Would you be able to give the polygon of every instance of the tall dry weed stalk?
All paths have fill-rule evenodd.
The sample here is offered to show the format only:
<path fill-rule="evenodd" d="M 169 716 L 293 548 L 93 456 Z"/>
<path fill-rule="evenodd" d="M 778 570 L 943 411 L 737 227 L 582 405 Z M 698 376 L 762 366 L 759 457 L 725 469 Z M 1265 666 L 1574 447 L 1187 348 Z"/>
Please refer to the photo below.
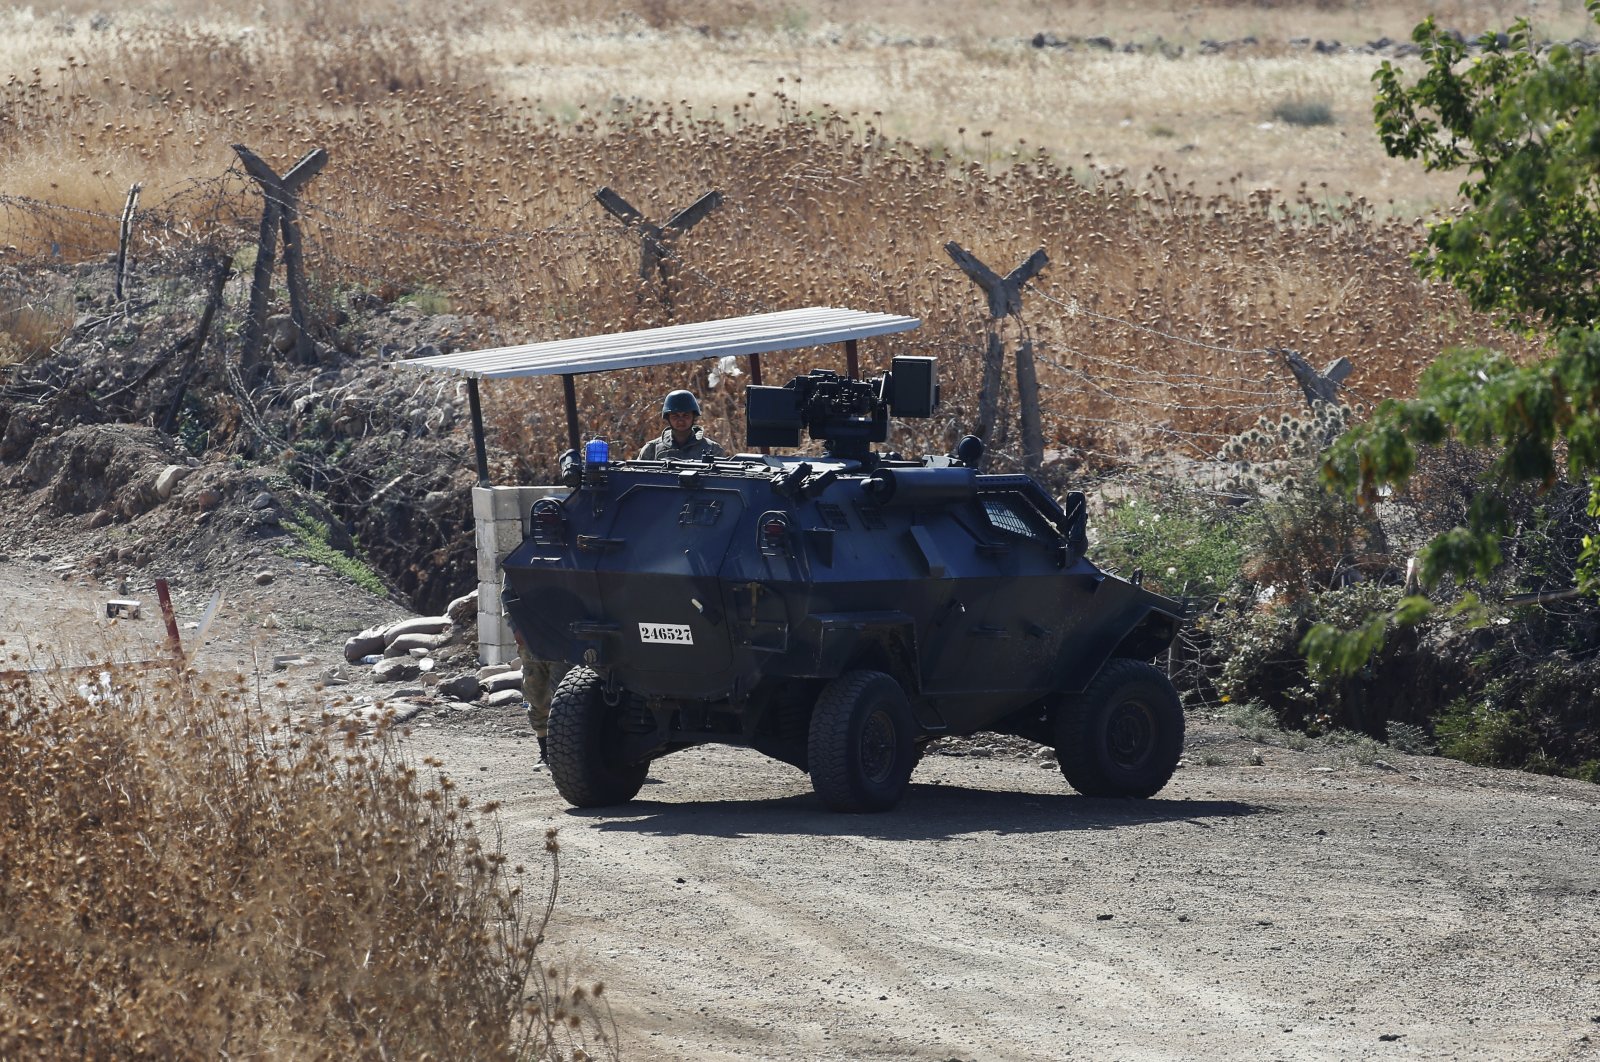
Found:
<path fill-rule="evenodd" d="M 257 710 L 239 684 L 221 688 L 112 668 L 78 685 L 63 678 L 0 683 L 0 1058 L 172 1058 L 565 1058 L 615 1054 L 603 987 L 576 983 L 541 956 L 542 934 L 556 895 L 558 844 L 548 833 L 546 878 L 500 853 L 494 805 L 474 806 L 436 763 L 409 764 L 391 734 L 369 735 L 320 723 L 296 728 Z"/>
<path fill-rule="evenodd" d="M 305 192 L 304 224 L 322 319 L 331 320 L 353 289 L 493 316 L 466 343 L 524 342 L 817 304 L 852 305 L 919 316 L 922 329 L 868 345 L 869 370 L 898 353 L 939 354 L 947 398 L 943 416 L 900 439 L 909 449 L 948 447 L 974 422 L 987 302 L 944 254 L 953 239 L 1004 273 L 1042 246 L 1052 263 L 1024 296 L 1024 317 L 1002 323 L 1009 346 L 1030 338 L 1039 358 L 1048 446 L 1111 468 L 1158 450 L 1207 459 L 1243 427 L 1302 405 L 1287 368 L 1268 348 L 1295 348 L 1318 367 L 1344 355 L 1356 364 L 1349 395 L 1359 404 L 1406 393 L 1441 346 L 1504 338 L 1452 294 L 1419 281 L 1407 260 L 1420 232 L 1313 185 L 1282 194 L 1233 185 L 1205 191 L 1160 168 L 1141 175 L 1092 169 L 1023 145 L 993 148 L 989 163 L 965 163 L 885 134 L 883 116 L 802 105 L 792 84 L 720 110 L 620 98 L 570 109 L 498 94 L 483 66 L 462 61 L 432 28 L 277 28 L 236 39 L 168 26 L 87 43 L 58 77 L 17 78 L 0 89 L 0 106 L 18 117 L 0 128 L 0 172 L 20 173 L 19 158 L 55 160 L 31 202 L 0 201 L 0 242 L 72 260 L 111 251 L 122 194 L 133 179 L 146 182 L 140 253 L 147 264 L 174 244 L 204 240 L 243 250 L 253 245 L 260 197 L 233 166 L 228 144 L 244 141 L 282 172 L 310 147 L 326 147 L 333 161 Z M 698 366 L 579 382 L 588 432 L 640 440 L 660 430 L 655 397 L 671 386 L 707 388 Z M 524 457 L 524 474 L 550 474 L 563 431 L 556 385 L 493 386 L 487 408 L 499 441 Z M 639 241 L 592 201 L 609 184 L 657 223 L 713 188 L 726 205 L 675 244 L 668 286 L 639 276 Z M 712 395 L 713 427 L 738 445 L 737 401 Z M 811 352 L 772 359 L 766 372 L 779 382 L 815 362 Z M 991 449 L 1000 468 L 1017 461 L 1017 439 L 1003 434 Z"/>
<path fill-rule="evenodd" d="M 74 321 L 74 310 L 71 296 L 61 290 L 41 289 L 38 283 L 25 283 L 0 274 L 0 368 L 29 360 L 49 350 L 69 334 Z"/>

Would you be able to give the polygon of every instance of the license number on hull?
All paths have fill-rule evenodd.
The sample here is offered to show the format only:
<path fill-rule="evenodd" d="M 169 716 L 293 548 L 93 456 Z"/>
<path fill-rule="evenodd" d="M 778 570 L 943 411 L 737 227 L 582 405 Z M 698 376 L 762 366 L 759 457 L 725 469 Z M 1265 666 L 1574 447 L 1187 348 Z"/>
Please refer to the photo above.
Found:
<path fill-rule="evenodd" d="M 693 645 L 692 630 L 688 625 L 639 623 L 641 642 L 648 643 L 678 644 Z"/>

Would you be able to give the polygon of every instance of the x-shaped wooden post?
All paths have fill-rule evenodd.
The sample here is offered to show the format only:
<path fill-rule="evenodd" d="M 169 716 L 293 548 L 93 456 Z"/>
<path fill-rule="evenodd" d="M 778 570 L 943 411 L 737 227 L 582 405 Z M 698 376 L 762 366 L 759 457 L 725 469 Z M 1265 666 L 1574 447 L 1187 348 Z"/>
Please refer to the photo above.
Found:
<path fill-rule="evenodd" d="M 693 204 L 679 211 L 660 226 L 653 224 L 635 208 L 609 187 L 602 187 L 595 194 L 595 198 L 605 210 L 641 237 L 640 279 L 648 285 L 653 277 L 659 278 L 661 302 L 671 310 L 671 250 L 676 240 L 691 229 L 723 202 L 721 191 L 712 190 L 699 197 Z"/>
<path fill-rule="evenodd" d="M 975 434 L 987 444 L 998 429 L 1000 388 L 1003 374 L 1004 349 L 994 323 L 1009 315 L 1021 319 L 1021 287 L 1040 273 L 1049 261 L 1043 249 L 1037 250 L 1012 272 L 1002 277 L 952 240 L 944 246 L 954 261 L 988 296 L 990 317 L 987 332 L 987 346 L 979 402 L 979 414 Z M 1042 423 L 1039 406 L 1037 376 L 1030 339 L 1025 334 L 1016 351 L 1016 365 L 1024 467 L 1030 474 L 1039 471 L 1043 456 Z"/>
<path fill-rule="evenodd" d="M 1339 403 L 1338 392 L 1341 385 L 1353 370 L 1353 364 L 1345 357 L 1338 357 L 1319 373 L 1296 351 L 1286 348 L 1273 348 L 1272 352 L 1278 355 L 1292 372 L 1305 397 L 1308 407 L 1315 408 L 1316 402 L 1325 402 L 1332 406 Z"/>
<path fill-rule="evenodd" d="M 235 144 L 233 148 L 251 177 L 261 185 L 265 202 L 258 240 L 258 251 L 253 273 L 250 300 L 244 331 L 241 364 L 246 383 L 259 383 L 260 368 L 258 364 L 265 333 L 265 306 L 275 260 L 277 232 L 282 230 L 292 318 L 296 327 L 296 354 L 301 362 L 310 362 L 315 355 L 308 327 L 309 319 L 304 277 L 303 247 L 298 222 L 298 198 L 300 190 L 326 165 L 329 157 L 325 149 L 319 148 L 307 153 L 281 178 L 261 159 L 245 146 Z"/>

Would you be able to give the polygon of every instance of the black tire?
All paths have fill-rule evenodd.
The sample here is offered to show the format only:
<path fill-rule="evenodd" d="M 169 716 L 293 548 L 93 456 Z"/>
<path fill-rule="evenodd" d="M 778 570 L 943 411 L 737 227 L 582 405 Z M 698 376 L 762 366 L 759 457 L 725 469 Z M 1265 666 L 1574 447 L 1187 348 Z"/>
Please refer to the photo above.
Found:
<path fill-rule="evenodd" d="M 830 810 L 841 812 L 871 812 L 892 809 L 902 797 L 918 758 L 915 743 L 916 725 L 903 690 L 892 677 L 879 671 L 850 671 L 828 684 L 820 694 L 811 718 L 808 742 L 809 773 L 816 793 Z"/>
<path fill-rule="evenodd" d="M 1083 692 L 1066 697 L 1058 709 L 1054 728 L 1057 760 L 1068 783 L 1084 796 L 1148 798 L 1162 789 L 1174 773 L 1183 748 L 1184 717 L 1177 693 L 1165 673 L 1145 662 L 1123 658 L 1112 658 Z"/>
<path fill-rule="evenodd" d="M 605 702 L 601 677 L 586 667 L 573 668 L 560 683 L 553 695 L 549 719 L 547 758 L 551 774 L 559 792 L 572 806 L 587 808 L 622 804 L 634 798 L 642 787 L 648 771 L 649 761 L 633 764 L 618 761 L 614 756 L 622 738 L 616 724 L 619 709 Z"/>

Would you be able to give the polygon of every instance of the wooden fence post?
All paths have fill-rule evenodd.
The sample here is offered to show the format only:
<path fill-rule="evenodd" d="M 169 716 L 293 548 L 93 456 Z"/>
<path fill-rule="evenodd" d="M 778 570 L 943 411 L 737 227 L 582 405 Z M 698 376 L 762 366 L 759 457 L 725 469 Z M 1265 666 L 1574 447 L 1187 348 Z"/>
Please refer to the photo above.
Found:
<path fill-rule="evenodd" d="M 116 265 L 114 288 L 114 300 L 119 304 L 125 300 L 124 287 L 127 267 L 128 247 L 131 236 L 132 224 L 142 187 L 142 183 L 136 182 L 131 186 L 122 215 L 119 233 L 119 248 Z"/>
<path fill-rule="evenodd" d="M 713 190 L 706 193 L 689 206 L 679 211 L 660 226 L 651 223 L 635 208 L 609 187 L 601 187 L 593 196 L 604 209 L 640 236 L 641 245 L 640 276 L 642 282 L 649 284 L 654 276 L 660 281 L 659 299 L 670 315 L 672 310 L 673 248 L 678 239 L 722 204 L 723 197 L 720 191 Z"/>
<path fill-rule="evenodd" d="M 217 248 L 209 248 L 205 261 L 209 273 L 207 299 L 200 319 L 187 350 L 178 383 L 159 428 L 164 434 L 171 435 L 175 431 L 184 396 L 193 377 L 196 364 L 201 356 L 216 313 L 222 304 L 225 286 L 232 273 L 231 264 L 226 253 Z"/>
<path fill-rule="evenodd" d="M 1012 272 L 1002 277 L 952 240 L 944 247 L 956 264 L 987 294 L 989 305 L 985 362 L 979 401 L 979 422 L 974 433 L 987 444 L 1000 434 L 1000 386 L 1004 369 L 1004 350 L 995 323 L 1007 316 L 1015 317 L 1021 323 L 1021 288 L 1047 265 L 1049 260 L 1043 249 L 1036 251 Z M 1038 472 L 1043 460 L 1042 418 L 1039 407 L 1038 384 L 1031 340 L 1025 334 L 1016 351 L 1016 370 L 1024 468 L 1030 474 Z"/>
<path fill-rule="evenodd" d="M 306 363 L 314 357 L 306 295 L 301 235 L 298 225 L 298 193 L 328 163 L 327 150 L 318 148 L 306 154 L 281 178 L 246 146 L 235 144 L 233 148 L 251 177 L 262 187 L 264 206 L 241 353 L 242 374 L 247 384 L 259 383 L 265 368 L 261 358 L 265 335 L 265 307 L 276 255 L 276 239 L 280 228 L 283 233 L 292 318 L 296 328 L 296 356 Z"/>

